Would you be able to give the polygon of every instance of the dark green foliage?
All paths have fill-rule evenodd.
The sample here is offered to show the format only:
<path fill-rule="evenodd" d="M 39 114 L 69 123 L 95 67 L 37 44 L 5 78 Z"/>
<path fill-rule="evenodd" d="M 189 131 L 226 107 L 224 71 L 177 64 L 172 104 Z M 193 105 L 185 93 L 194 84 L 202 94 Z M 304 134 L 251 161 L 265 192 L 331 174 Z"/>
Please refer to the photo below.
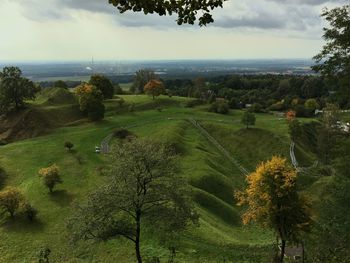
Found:
<path fill-rule="evenodd" d="M 257 113 L 261 113 L 263 110 L 263 106 L 259 103 L 254 103 L 254 105 L 253 103 L 249 109 L 250 112 Z"/>
<path fill-rule="evenodd" d="M 113 132 L 114 137 L 121 139 L 126 139 L 127 137 L 132 135 L 132 134 L 129 130 L 121 128 L 122 129 L 117 129 L 117 130 Z"/>
<path fill-rule="evenodd" d="M 314 68 L 315 70 L 320 72 L 326 76 L 343 78 L 344 77 L 349 77 L 350 71 L 350 55 L 348 51 L 350 46 L 350 41 L 349 37 L 350 33 L 350 5 L 344 5 L 346 6 L 339 7 L 329 10 L 330 9 L 325 9 L 321 16 L 329 23 L 330 27 L 324 29 L 324 34 L 323 36 L 326 42 L 326 43 L 322 50 L 319 54 L 314 57 L 315 61 L 318 63 Z"/>
<path fill-rule="evenodd" d="M 4 67 L 2 72 L 0 72 L 0 114 L 5 112 L 5 113 L 9 111 L 13 106 L 17 110 L 24 106 L 24 100 L 32 100 L 35 98 L 35 94 L 39 91 L 39 87 L 36 86 L 33 82 L 26 78 L 22 77 L 22 71 L 17 67 Z"/>
<path fill-rule="evenodd" d="M 292 109 L 296 112 L 296 116 L 299 117 L 310 117 L 314 116 L 314 110 L 309 108 L 307 108 L 303 105 L 297 105 Z"/>
<path fill-rule="evenodd" d="M 229 106 L 227 102 L 225 101 L 216 101 L 211 104 L 208 110 L 209 112 L 213 112 L 221 114 L 228 114 L 229 112 Z"/>
<path fill-rule="evenodd" d="M 245 125 L 248 130 L 249 126 L 254 126 L 256 121 L 255 114 L 248 111 L 245 111 L 242 116 L 241 123 Z"/>
<path fill-rule="evenodd" d="M 31 204 L 27 202 L 23 206 L 23 211 L 25 215 L 28 219 L 31 222 L 35 220 L 37 216 L 38 212 L 37 209 L 34 208 Z"/>
<path fill-rule="evenodd" d="M 99 90 L 100 90 L 102 94 L 104 99 L 109 99 L 113 98 L 115 88 L 110 80 L 106 77 L 102 75 L 94 75 L 92 76 L 91 77 L 89 83 L 90 84 L 94 86 Z"/>
<path fill-rule="evenodd" d="M 68 89 L 68 85 L 66 84 L 67 83 L 61 80 L 56 81 L 54 83 L 54 87 L 62 88 L 67 89 Z"/>
<path fill-rule="evenodd" d="M 186 190 L 186 183 L 176 173 L 177 169 L 175 156 L 166 146 L 151 141 L 141 140 L 134 140 L 114 149 L 112 166 L 110 170 L 109 179 L 105 185 L 89 196 L 87 202 L 77 208 L 74 216 L 69 220 L 68 227 L 74 241 L 90 239 L 108 240 L 120 236 L 132 241 L 135 245 L 136 260 L 142 262 L 140 247 L 142 229 L 145 224 L 156 227 L 158 231 L 176 232 L 182 229 L 192 220 L 196 220 L 197 216 L 193 211 L 191 203 Z"/>
<path fill-rule="evenodd" d="M 114 87 L 114 94 L 119 95 L 125 94 L 124 93 L 122 89 L 119 84 L 115 84 Z"/>
<path fill-rule="evenodd" d="M 156 13 L 161 16 L 176 14 L 178 15 L 177 23 L 180 25 L 183 24 L 194 24 L 197 19 L 200 26 L 206 25 L 215 21 L 210 13 L 214 8 L 222 7 L 225 0 L 206 0 L 202 1 L 194 0 L 183 1 L 175 0 L 176 1 L 170 0 L 133 0 L 129 1 L 117 0 L 109 0 L 109 3 L 117 7 L 120 12 L 123 13 L 130 10 L 134 12 L 142 12 L 145 14 L 151 14 Z"/>
<path fill-rule="evenodd" d="M 329 79 L 331 83 L 339 87 L 336 95 L 336 99 L 340 106 L 350 106 L 350 90 L 349 86 L 350 76 L 350 55 L 349 51 L 350 45 L 350 5 L 346 5 L 341 7 L 337 7 L 331 10 L 327 9 L 323 10 L 322 16 L 330 26 L 325 28 L 323 38 L 325 39 L 326 43 L 320 53 L 314 57 L 317 64 L 312 68 L 320 73 L 328 79 Z"/>
<path fill-rule="evenodd" d="M 68 141 L 67 140 L 64 144 L 64 147 L 70 152 L 74 146 L 74 144 L 72 142 Z"/>
<path fill-rule="evenodd" d="M 90 120 L 93 121 L 99 121 L 103 119 L 104 117 L 105 111 L 105 107 L 103 103 L 95 102 L 97 103 L 92 103 L 89 107 L 88 115 L 87 115 Z"/>
<path fill-rule="evenodd" d="M 51 250 L 49 248 L 45 247 L 41 249 L 40 249 L 38 257 L 38 262 L 41 263 L 49 263 L 49 257 L 51 253 Z"/>
<path fill-rule="evenodd" d="M 350 212 L 349 208 L 350 198 L 350 179 L 342 177 L 344 178 L 337 178 L 330 184 L 327 187 L 321 194 L 322 196 L 322 201 L 317 208 L 318 212 L 317 220 L 309 242 L 309 248 L 307 251 L 307 257 L 313 261 L 311 262 L 327 262 L 332 263 L 347 262 L 350 257 L 350 240 L 349 236 L 350 228 Z"/>
<path fill-rule="evenodd" d="M 136 72 L 135 75 L 134 79 L 133 84 L 130 91 L 136 94 L 140 94 L 144 93 L 144 86 L 152 80 L 157 79 L 157 78 L 156 74 L 151 70 L 143 69 Z"/>
<path fill-rule="evenodd" d="M 6 179 L 7 175 L 4 169 L 0 167 L 0 189 L 1 189 Z"/>
<path fill-rule="evenodd" d="M 83 84 L 77 87 L 77 91 L 76 91 L 79 98 L 80 110 L 87 115 L 88 118 L 92 121 L 98 121 L 104 119 L 105 107 L 103 103 L 103 95 L 101 91 L 91 84 L 83 83 Z"/>

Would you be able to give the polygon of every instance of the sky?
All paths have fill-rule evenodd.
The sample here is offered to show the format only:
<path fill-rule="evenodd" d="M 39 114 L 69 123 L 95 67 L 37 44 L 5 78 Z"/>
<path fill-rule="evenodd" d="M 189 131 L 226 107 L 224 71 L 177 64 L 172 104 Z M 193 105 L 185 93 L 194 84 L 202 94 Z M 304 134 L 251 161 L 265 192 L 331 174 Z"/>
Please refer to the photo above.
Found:
<path fill-rule="evenodd" d="M 320 15 L 323 8 L 345 4 L 349 0 L 229 0 L 225 2 L 224 8 L 215 10 L 213 14 L 215 22 L 207 27 L 191 26 L 177 26 L 175 16 L 160 17 L 156 15 L 146 15 L 132 12 L 121 14 L 106 0 L 0 0 L 0 63 L 6 61 L 58 61 L 91 60 L 92 56 L 96 60 L 129 60 L 222 59 L 311 58 L 320 50 L 323 44 L 322 35 L 322 29 L 325 25 Z"/>

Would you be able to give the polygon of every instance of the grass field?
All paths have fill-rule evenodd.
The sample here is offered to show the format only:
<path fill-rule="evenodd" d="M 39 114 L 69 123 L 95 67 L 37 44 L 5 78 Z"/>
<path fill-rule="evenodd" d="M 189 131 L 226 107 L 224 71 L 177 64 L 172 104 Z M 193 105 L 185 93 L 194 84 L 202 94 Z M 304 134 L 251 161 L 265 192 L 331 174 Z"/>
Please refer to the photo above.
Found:
<path fill-rule="evenodd" d="M 240 219 L 241 209 L 236 206 L 232 191 L 244 187 L 245 178 L 231 162 L 188 121 L 189 117 L 196 120 L 245 167 L 251 171 L 261 162 L 276 154 L 288 157 L 289 141 L 286 122 L 268 114 L 258 114 L 256 127 L 246 130 L 240 122 L 242 111 L 233 111 L 228 115 L 220 115 L 206 112 L 203 107 L 193 108 L 185 108 L 186 98 L 173 98 L 161 97 L 153 101 L 150 97 L 129 95 L 123 97 L 127 103 L 120 109 L 115 100 L 106 101 L 108 111 L 105 119 L 99 123 L 78 122 L 74 125 L 58 128 L 48 135 L 9 144 L 0 148 L 0 166 L 7 171 L 6 185 L 16 186 L 20 188 L 24 195 L 39 211 L 38 222 L 31 224 L 19 216 L 12 221 L 2 216 L 0 231 L 0 262 L 36 262 L 37 255 L 41 247 L 49 247 L 52 251 L 51 262 L 134 262 L 133 248 L 131 243 L 121 239 L 101 243 L 85 242 L 75 245 L 70 244 L 65 225 L 65 221 L 72 211 L 74 203 L 83 199 L 86 194 L 102 183 L 105 179 L 100 173 L 101 168 L 110 161 L 107 156 L 94 153 L 94 148 L 109 134 L 118 127 L 127 127 L 139 137 L 148 137 L 172 143 L 180 150 L 181 172 L 187 179 L 193 190 L 193 198 L 200 215 L 200 226 L 192 228 L 185 232 L 178 260 L 180 262 L 267 262 L 271 252 L 271 247 L 275 239 L 270 232 L 253 225 L 243 226 Z M 58 186 L 54 194 L 49 195 L 38 177 L 38 170 L 55 162 L 60 167 L 64 182 Z M 142 243 L 142 251 L 145 257 L 160 256 L 164 261 L 168 252 L 150 233 L 145 232 L 144 237 L 147 241 Z M 43 102 L 35 105 L 47 114 L 54 110 L 57 119 L 71 113 L 67 109 L 69 105 L 53 106 Z M 75 144 L 74 153 L 68 153 L 62 145 L 67 139 Z M 128 112 L 128 106 L 134 104 L 134 112 Z M 303 158 L 310 159 L 306 152 Z"/>

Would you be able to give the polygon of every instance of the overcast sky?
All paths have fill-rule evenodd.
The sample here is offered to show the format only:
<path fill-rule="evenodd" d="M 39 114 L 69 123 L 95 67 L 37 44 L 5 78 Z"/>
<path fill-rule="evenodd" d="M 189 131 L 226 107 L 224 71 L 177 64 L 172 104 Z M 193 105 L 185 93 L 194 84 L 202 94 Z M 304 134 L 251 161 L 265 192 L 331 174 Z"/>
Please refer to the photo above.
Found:
<path fill-rule="evenodd" d="M 223 9 L 219 9 L 214 12 L 215 23 L 209 26 L 201 28 L 197 26 L 178 26 L 175 21 L 177 17 L 162 17 L 131 13 L 119 14 L 113 6 L 108 4 L 108 0 L 0 0 L 0 61 L 21 60 L 89 60 L 93 57 L 98 60 L 153 59 L 221 59 L 284 58 L 310 58 L 318 52 L 322 45 L 322 31 L 323 23 L 319 15 L 323 8 L 344 4 L 349 0 L 228 0 L 225 4 Z"/>

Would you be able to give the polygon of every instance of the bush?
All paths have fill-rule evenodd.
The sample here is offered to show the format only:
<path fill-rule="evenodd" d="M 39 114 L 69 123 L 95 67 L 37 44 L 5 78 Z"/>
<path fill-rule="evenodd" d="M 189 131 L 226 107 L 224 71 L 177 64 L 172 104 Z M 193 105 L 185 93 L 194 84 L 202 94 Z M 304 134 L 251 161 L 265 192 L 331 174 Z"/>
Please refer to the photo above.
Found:
<path fill-rule="evenodd" d="M 23 206 L 23 211 L 26 216 L 28 219 L 28 220 L 32 222 L 33 221 L 36 219 L 38 213 L 37 209 L 34 208 L 30 203 L 26 202 Z"/>
<path fill-rule="evenodd" d="M 52 165 L 46 168 L 43 168 L 39 170 L 39 176 L 42 177 L 43 181 L 43 182 L 48 188 L 51 194 L 53 191 L 53 189 L 57 183 L 61 183 L 63 182 L 61 179 L 59 171 L 59 167 L 55 164 Z"/>
<path fill-rule="evenodd" d="M 312 117 L 314 114 L 314 110 L 313 110 L 302 105 L 296 105 L 294 108 L 297 117 Z"/>
<path fill-rule="evenodd" d="M 9 213 L 12 218 L 13 218 L 16 211 L 20 206 L 24 198 L 23 197 L 21 193 L 17 188 L 13 187 L 8 187 L 6 188 L 0 192 L 0 207 L 1 207 Z"/>
<path fill-rule="evenodd" d="M 211 104 L 208 110 L 209 112 L 213 112 L 221 114 L 227 114 L 229 111 L 229 106 L 227 102 L 215 102 Z"/>
<path fill-rule="evenodd" d="M 263 112 L 263 107 L 262 105 L 258 103 L 254 103 L 249 109 L 249 111 L 255 113 L 259 113 Z"/>
<path fill-rule="evenodd" d="M 120 139 L 126 139 L 127 137 L 132 135 L 132 133 L 126 129 L 120 128 L 122 129 L 118 129 L 113 132 L 113 136 Z"/>
<path fill-rule="evenodd" d="M 64 146 L 70 153 L 71 149 L 75 146 L 74 145 L 72 142 L 68 141 L 67 140 L 64 144 Z"/>

